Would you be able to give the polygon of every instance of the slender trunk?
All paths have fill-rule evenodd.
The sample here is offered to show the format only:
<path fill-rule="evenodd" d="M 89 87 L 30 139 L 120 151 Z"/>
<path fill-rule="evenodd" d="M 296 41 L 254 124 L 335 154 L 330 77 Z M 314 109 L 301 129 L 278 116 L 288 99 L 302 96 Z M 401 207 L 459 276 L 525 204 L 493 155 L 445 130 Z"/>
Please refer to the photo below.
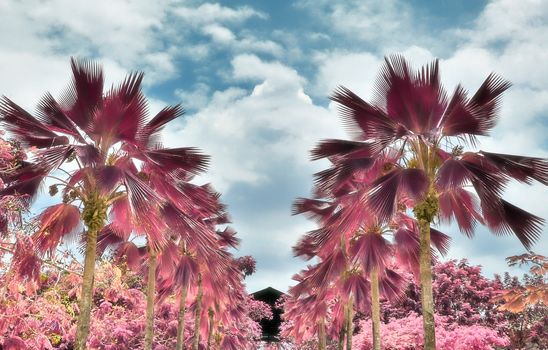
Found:
<path fill-rule="evenodd" d="M 153 337 L 154 325 L 154 308 L 156 289 L 156 275 L 157 257 L 156 253 L 151 250 L 149 252 L 149 262 L 147 282 L 147 292 L 146 299 L 147 297 L 146 314 L 146 326 L 144 344 L 144 350 L 152 350 Z"/>
<path fill-rule="evenodd" d="M 346 322 L 347 341 L 347 345 L 346 350 L 351 350 L 352 346 L 353 328 L 353 302 L 352 297 L 351 297 L 348 302 L 347 317 Z"/>
<path fill-rule="evenodd" d="M 345 307 L 344 314 L 344 318 L 343 323 L 340 330 L 339 335 L 337 350 L 344 350 L 344 343 L 346 331 L 346 327 L 347 321 L 346 322 L 347 311 Z"/>
<path fill-rule="evenodd" d="M 380 309 L 379 286 L 379 278 L 378 267 L 374 267 L 370 274 L 371 296 L 371 310 L 372 330 L 373 346 L 373 350 L 381 350 L 380 322 Z"/>
<path fill-rule="evenodd" d="M 188 285 L 182 286 L 182 288 L 179 306 L 178 319 L 177 337 L 176 350 L 183 350 L 184 338 L 185 323 L 186 301 L 188 289 Z"/>
<path fill-rule="evenodd" d="M 424 350 L 436 350 L 435 332 L 434 309 L 434 305 L 432 287 L 432 274 L 431 265 L 430 242 L 430 222 L 423 219 L 419 219 L 420 231 L 420 272 L 421 294 L 422 310 L 424 334 Z"/>
<path fill-rule="evenodd" d="M 326 350 L 326 336 L 325 321 L 322 319 L 318 324 L 318 349 L 321 350 Z"/>
<path fill-rule="evenodd" d="M 198 293 L 196 298 L 195 319 L 195 325 L 193 345 L 193 350 L 199 350 L 200 336 L 201 311 L 202 303 L 203 292 L 202 283 L 202 278 L 201 274 L 198 274 Z"/>
<path fill-rule="evenodd" d="M 75 350 L 86 350 L 86 344 L 89 332 L 91 312 L 93 301 L 94 276 L 95 268 L 96 252 L 98 229 L 90 229 L 88 225 L 88 230 L 86 240 L 86 245 L 84 259 L 84 269 L 82 283 L 82 288 L 79 303 L 79 314 L 78 318 L 75 343 Z"/>
<path fill-rule="evenodd" d="M 212 309 L 210 307 L 208 311 L 209 323 L 208 335 L 207 346 L 207 350 L 210 350 L 213 338 L 214 323 L 214 313 Z"/>

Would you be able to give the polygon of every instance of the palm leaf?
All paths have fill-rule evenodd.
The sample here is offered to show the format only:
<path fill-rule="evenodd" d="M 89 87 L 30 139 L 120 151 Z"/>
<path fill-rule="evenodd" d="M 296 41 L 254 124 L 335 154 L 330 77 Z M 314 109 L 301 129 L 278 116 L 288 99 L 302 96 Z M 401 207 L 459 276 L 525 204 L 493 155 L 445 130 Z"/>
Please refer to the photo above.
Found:
<path fill-rule="evenodd" d="M 0 121 L 7 131 L 14 135 L 20 143 L 27 147 L 45 148 L 60 145 L 64 145 L 68 143 L 68 138 L 65 136 L 60 136 L 55 133 L 46 126 L 8 98 L 4 96 L 0 100 Z"/>
<path fill-rule="evenodd" d="M 67 116 L 81 129 L 88 132 L 95 111 L 101 103 L 103 96 L 103 88 L 104 80 L 102 68 L 100 65 L 89 60 L 71 58 L 71 64 L 73 76 L 72 82 L 60 100 L 61 104 Z"/>
<path fill-rule="evenodd" d="M 542 158 L 503 154 L 485 152 L 485 151 L 478 152 L 485 157 L 490 162 L 507 175 L 519 181 L 530 184 L 533 179 L 545 185 L 548 185 L 548 159 Z"/>
<path fill-rule="evenodd" d="M 348 131 L 352 134 L 354 138 L 361 140 L 371 140 L 371 146 L 374 150 L 379 151 L 398 137 L 406 133 L 402 128 L 387 116 L 387 114 L 380 108 L 369 104 L 351 91 L 343 86 L 339 86 L 330 98 L 339 104 L 339 112 Z"/>
<path fill-rule="evenodd" d="M 415 200 L 420 200 L 424 195 L 427 189 L 428 183 L 427 177 L 421 169 L 406 169 L 396 168 L 385 175 L 372 182 L 367 201 L 370 208 L 374 211 L 381 221 L 388 221 L 396 210 L 396 200 L 398 196 L 406 195 Z"/>
<path fill-rule="evenodd" d="M 155 148 L 161 144 L 159 140 L 159 134 L 165 125 L 171 121 L 176 119 L 184 114 L 184 108 L 180 105 L 173 106 L 169 106 L 164 108 L 138 131 L 137 140 L 142 144 L 148 147 Z"/>
<path fill-rule="evenodd" d="M 442 192 L 439 196 L 440 217 L 450 223 L 452 218 L 455 218 L 459 227 L 460 231 L 465 233 L 469 237 L 473 237 L 475 228 L 478 222 L 483 224 L 483 219 L 479 210 L 479 200 L 475 195 L 461 188 L 456 188 Z"/>
<path fill-rule="evenodd" d="M 38 250 L 43 253 L 48 252 L 53 253 L 63 238 L 70 238 L 70 236 L 80 232 L 81 224 L 79 207 L 69 204 L 65 204 L 60 204 L 51 206 L 44 210 L 39 216 L 39 230 L 32 236 Z"/>
<path fill-rule="evenodd" d="M 512 204 L 501 199 L 496 200 L 490 199 L 490 203 L 484 203 L 483 198 L 481 204 L 484 217 L 488 227 L 496 234 L 514 234 L 521 242 L 525 248 L 529 250 L 535 242 L 539 240 L 542 234 L 542 227 L 545 220 L 526 211 L 517 207 Z"/>

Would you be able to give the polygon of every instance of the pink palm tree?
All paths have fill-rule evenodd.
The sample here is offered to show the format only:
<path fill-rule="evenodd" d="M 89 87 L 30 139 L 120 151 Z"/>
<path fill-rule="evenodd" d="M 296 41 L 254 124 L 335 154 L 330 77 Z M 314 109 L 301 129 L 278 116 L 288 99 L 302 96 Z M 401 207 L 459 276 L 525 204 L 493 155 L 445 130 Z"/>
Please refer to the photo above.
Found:
<path fill-rule="evenodd" d="M 377 217 L 364 199 L 377 179 L 389 172 L 385 164 L 391 164 L 396 157 L 394 151 L 388 151 L 378 156 L 367 169 L 360 169 L 354 172 L 352 168 L 346 169 L 344 175 L 333 177 L 339 170 L 341 159 L 331 158 L 332 167 L 316 174 L 316 195 L 325 197 L 320 199 L 298 199 L 294 206 L 294 213 L 304 213 L 316 220 L 322 225 L 321 229 L 307 233 L 295 248 L 296 254 L 308 257 L 317 256 L 322 259 L 321 264 L 332 264 L 324 270 L 330 273 L 348 275 L 351 281 L 357 270 L 366 275 L 366 282 L 370 289 L 370 303 L 372 318 L 374 349 L 380 349 L 380 298 L 379 287 L 385 291 L 392 291 L 387 297 L 394 298 L 394 291 L 386 283 L 397 281 L 397 274 L 387 267 L 395 255 L 399 264 L 405 266 L 414 273 L 418 272 L 419 240 L 419 223 L 406 213 L 413 200 L 407 196 L 402 196 L 399 200 L 397 213 L 385 224 Z M 449 240 L 448 236 L 432 228 L 432 245 L 443 254 L 447 252 Z M 352 294 L 345 295 L 350 304 L 348 308 L 351 313 Z M 318 283 L 330 279 L 332 275 L 318 278 Z M 322 152 L 321 147 L 312 151 L 313 157 Z M 341 261 L 345 261 L 346 270 L 341 272 Z M 386 285 L 380 285 L 379 280 L 384 280 Z M 398 283 L 392 283 L 392 288 L 396 287 Z M 341 284 L 349 282 L 342 279 Z M 388 240 L 392 235 L 393 243 Z"/>
<path fill-rule="evenodd" d="M 340 160 L 327 179 L 322 179 L 325 185 L 346 177 L 356 171 L 370 169 L 378 158 L 388 151 L 395 152 L 395 159 L 385 164 L 385 173 L 371 184 L 371 188 L 363 198 L 381 222 L 389 222 L 397 211 L 398 205 L 404 197 L 410 199 L 420 233 L 420 271 L 425 350 L 435 350 L 430 244 L 432 233 L 431 224 L 437 217 L 447 220 L 455 219 L 461 231 L 471 237 L 478 222 L 484 224 L 497 234 L 515 234 L 525 247 L 529 248 L 541 235 L 542 219 L 519 208 L 502 199 L 502 191 L 511 178 L 526 183 L 536 180 L 546 185 L 548 181 L 548 163 L 547 159 L 484 152 L 463 152 L 463 144 L 477 145 L 476 136 L 485 135 L 496 125 L 500 99 L 503 92 L 510 87 L 509 83 L 491 73 L 471 99 L 460 85 L 450 97 L 440 83 L 438 60 L 415 72 L 402 56 L 396 55 L 386 59 L 375 87 L 374 103 L 368 103 L 346 88 L 338 87 L 331 99 L 338 103 L 343 120 L 354 140 L 323 140 L 315 151 L 316 158 L 336 157 Z"/>
<path fill-rule="evenodd" d="M 163 148 L 158 139 L 159 133 L 166 124 L 183 114 L 181 106 L 167 107 L 147 122 L 147 102 L 141 90 L 142 73 L 132 73 L 119 85 L 103 93 L 103 75 L 101 67 L 93 62 L 71 59 L 73 81 L 58 102 L 48 92 L 40 102 L 35 117 L 4 96 L 0 101 L 1 121 L 11 135 L 24 145 L 38 148 L 31 162 L 26 162 L 10 179 L 10 186 L 1 190 L 0 195 L 22 194 L 34 198 L 46 177 L 54 178 L 63 189 L 63 202 L 45 209 L 39 216 L 41 225 L 33 237 L 40 254 L 53 253 L 62 239 L 76 235 L 85 240 L 84 269 L 75 350 L 85 349 L 89 328 L 98 234 L 109 221 L 117 234 L 127 234 L 124 230 L 130 229 L 145 236 L 152 251 L 159 251 L 168 240 L 164 233 L 168 223 L 195 227 L 194 236 L 204 235 L 205 227 L 188 215 L 175 215 L 180 211 L 175 204 L 182 206 L 192 200 L 179 194 L 178 184 L 182 174 L 195 174 L 205 170 L 208 158 L 193 148 Z M 62 165 L 72 161 L 76 164 L 63 170 Z M 157 180 L 148 179 L 150 173 L 156 174 Z M 169 221 L 165 220 L 166 212 L 170 212 Z M 164 192 L 157 190 L 163 186 Z"/>

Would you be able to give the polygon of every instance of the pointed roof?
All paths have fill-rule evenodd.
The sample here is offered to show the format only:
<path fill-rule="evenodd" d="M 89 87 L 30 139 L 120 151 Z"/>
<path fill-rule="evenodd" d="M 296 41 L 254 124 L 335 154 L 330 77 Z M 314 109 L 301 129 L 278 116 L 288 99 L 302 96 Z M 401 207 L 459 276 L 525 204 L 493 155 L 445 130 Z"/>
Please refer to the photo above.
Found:
<path fill-rule="evenodd" d="M 265 295 L 274 295 L 278 297 L 285 294 L 285 293 L 282 292 L 274 288 L 269 286 L 269 287 L 263 289 L 252 293 L 250 294 L 252 295 L 256 298 Z"/>

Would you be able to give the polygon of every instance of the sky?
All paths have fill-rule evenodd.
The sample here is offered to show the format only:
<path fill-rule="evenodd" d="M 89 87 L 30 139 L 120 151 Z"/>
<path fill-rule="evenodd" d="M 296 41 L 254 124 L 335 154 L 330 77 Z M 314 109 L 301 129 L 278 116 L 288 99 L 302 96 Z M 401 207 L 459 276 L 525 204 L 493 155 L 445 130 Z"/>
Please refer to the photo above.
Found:
<path fill-rule="evenodd" d="M 493 70 L 514 84 L 503 98 L 500 121 L 490 138 L 481 138 L 481 149 L 493 152 L 548 157 L 548 10 L 548 2 L 541 0 L 441 0 L 437 1 L 371 0 L 226 1 L 218 2 L 162 0 L 105 0 L 85 1 L 63 0 L 0 0 L 0 92 L 32 112 L 45 91 L 59 96 L 70 80 L 70 56 L 91 58 L 102 63 L 108 84 L 119 82 L 131 70 L 145 71 L 144 87 L 152 115 L 166 105 L 182 103 L 187 112 L 184 118 L 170 125 L 163 135 L 166 146 L 196 146 L 212 156 L 210 170 L 199 182 L 211 182 L 222 194 L 242 243 L 237 255 L 253 255 L 257 261 L 257 272 L 246 280 L 248 291 L 252 292 L 270 286 L 285 291 L 292 282 L 291 277 L 308 263 L 293 257 L 291 249 L 301 235 L 315 226 L 304 218 L 291 216 L 291 203 L 298 196 L 310 196 L 314 173 L 325 167 L 326 163 L 309 161 L 309 150 L 320 140 L 326 138 L 347 138 L 328 95 L 341 83 L 366 99 L 371 96 L 373 83 L 385 55 L 401 52 L 417 67 L 439 57 L 444 84 L 450 92 L 460 81 L 472 93 Z M 518 240 L 511 236 L 497 237 L 481 227 L 473 239 L 466 238 L 452 225 L 441 229 L 453 237 L 449 258 L 467 258 L 471 263 L 482 265 L 488 276 L 508 270 L 504 258 L 525 252 Z M 543 218 L 548 218 L 548 188 L 536 183 L 532 186 L 511 183 L 504 194 L 507 200 Z M 546 227 L 540 240 L 532 249 L 541 254 L 548 255 L 548 240 Z M 46 198 L 34 204 L 39 209 L 49 204 Z"/>

